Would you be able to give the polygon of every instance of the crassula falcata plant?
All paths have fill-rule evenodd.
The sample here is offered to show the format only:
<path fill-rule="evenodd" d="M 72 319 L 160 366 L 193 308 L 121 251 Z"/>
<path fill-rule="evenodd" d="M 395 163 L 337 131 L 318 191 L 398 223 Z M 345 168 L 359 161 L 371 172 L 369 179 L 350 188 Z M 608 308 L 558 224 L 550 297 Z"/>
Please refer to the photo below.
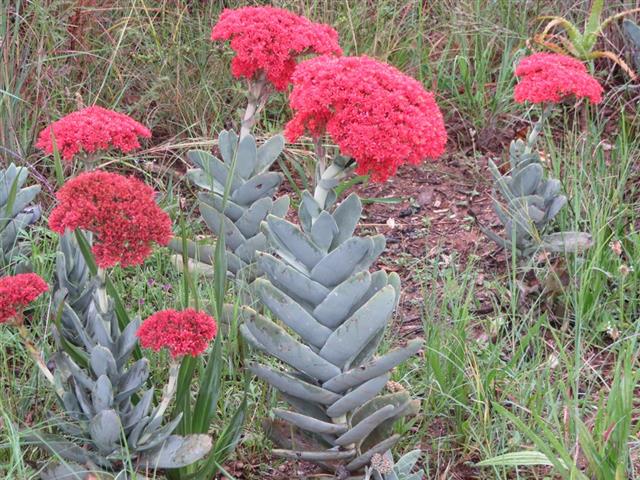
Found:
<path fill-rule="evenodd" d="M 504 229 L 502 238 L 488 228 L 482 228 L 485 234 L 503 248 L 525 258 L 537 252 L 576 252 L 589 248 L 592 236 L 584 232 L 562 232 L 548 233 L 555 217 L 567 203 L 567 197 L 561 193 L 562 186 L 560 181 L 547 175 L 539 152 L 536 147 L 538 139 L 545 122 L 549 117 L 555 105 L 568 98 L 586 98 L 595 104 L 601 101 L 602 88 L 596 80 L 588 74 L 584 65 L 576 59 L 557 54 L 538 53 L 522 59 L 514 72 L 521 79 L 514 92 L 515 100 L 519 103 L 529 102 L 543 105 L 542 114 L 525 140 L 518 139 L 511 142 L 509 149 L 509 170 L 503 175 L 493 161 L 489 159 L 489 170 L 495 181 L 493 196 L 494 210 Z"/>

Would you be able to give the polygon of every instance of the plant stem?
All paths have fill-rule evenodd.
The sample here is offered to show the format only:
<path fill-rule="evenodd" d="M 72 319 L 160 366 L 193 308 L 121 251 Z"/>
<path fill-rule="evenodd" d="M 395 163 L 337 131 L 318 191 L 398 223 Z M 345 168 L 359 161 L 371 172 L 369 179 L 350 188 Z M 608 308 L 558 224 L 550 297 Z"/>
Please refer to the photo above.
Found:
<path fill-rule="evenodd" d="M 168 382 L 163 391 L 163 396 L 160 403 L 155 416 L 157 419 L 163 416 L 168 406 L 175 394 L 176 390 L 179 371 L 180 365 L 180 361 L 172 358 L 170 365 Z"/>
<path fill-rule="evenodd" d="M 535 147 L 537 140 L 539 135 L 542 130 L 544 124 L 549 117 L 554 107 L 554 104 L 547 104 L 544 108 L 538 120 L 534 125 L 532 130 L 527 138 L 527 143 L 525 151 L 527 153 L 531 153 Z"/>
<path fill-rule="evenodd" d="M 267 88 L 267 81 L 264 73 L 261 73 L 257 80 L 248 82 L 247 104 L 241 125 L 239 140 L 240 141 L 251 132 L 257 120 L 257 115 L 263 108 L 269 95 Z"/>
<path fill-rule="evenodd" d="M 344 175 L 345 171 L 342 167 L 338 166 L 333 162 L 322 174 L 315 187 L 314 194 L 314 198 L 320 207 L 323 209 L 327 209 L 326 201 L 330 191 L 336 185 L 330 185 L 336 182 Z"/>
<path fill-rule="evenodd" d="M 97 290 L 98 305 L 101 312 L 106 312 L 108 308 L 108 297 L 106 287 L 106 270 L 99 267 L 96 274 L 99 280 L 99 284 Z"/>
<path fill-rule="evenodd" d="M 57 394 L 61 399 L 64 394 L 64 391 L 56 385 L 55 378 L 44 362 L 42 353 L 36 346 L 32 340 L 28 331 L 24 324 L 20 323 L 17 326 L 18 332 L 29 354 L 46 379 L 54 388 Z"/>

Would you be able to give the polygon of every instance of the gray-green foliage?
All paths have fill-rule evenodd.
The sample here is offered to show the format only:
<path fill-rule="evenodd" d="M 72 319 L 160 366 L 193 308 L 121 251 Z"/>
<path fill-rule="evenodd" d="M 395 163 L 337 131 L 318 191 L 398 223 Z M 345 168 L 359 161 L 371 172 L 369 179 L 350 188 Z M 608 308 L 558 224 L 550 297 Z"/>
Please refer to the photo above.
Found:
<path fill-rule="evenodd" d="M 257 263 L 264 276 L 255 281 L 255 289 L 264 304 L 286 327 L 245 307 L 245 322 L 240 326 L 244 337 L 257 349 L 280 360 L 283 368 L 275 368 L 251 361 L 248 366 L 254 374 L 276 388 L 292 410 L 276 409 L 273 414 L 295 428 L 305 438 L 301 443 L 285 435 L 275 439 L 284 448 L 273 451 L 276 455 L 313 461 L 337 472 L 361 472 L 375 453 L 385 453 L 401 439 L 392 430 L 393 422 L 417 410 L 406 391 L 382 395 L 394 367 L 418 351 L 423 341 L 414 339 L 406 346 L 391 351 L 379 357 L 375 355 L 400 294 L 399 276 L 379 270 L 370 274 L 369 269 L 385 247 L 384 235 L 364 237 L 353 235 L 363 209 L 359 198 L 353 193 L 330 213 L 322 209 L 308 192 L 304 192 L 299 211 L 301 227 L 270 214 L 262 225 L 274 253 L 259 253 Z"/>
<path fill-rule="evenodd" d="M 558 179 L 546 177 L 539 154 L 533 147 L 538 132 L 534 132 L 527 143 L 519 139 L 512 142 L 510 146 L 510 172 L 503 176 L 493 161 L 489 160 L 489 168 L 495 182 L 493 206 L 496 213 L 504 227 L 504 237 L 500 237 L 488 229 L 483 229 L 486 235 L 509 251 L 514 245 L 518 255 L 529 256 L 539 250 L 550 252 L 575 252 L 588 248 L 591 243 L 591 235 L 581 232 L 561 232 L 546 234 L 553 220 L 567 202 L 566 196 L 561 193 L 561 184 Z"/>
<path fill-rule="evenodd" d="M 633 63 L 636 71 L 640 71 L 640 27 L 636 23 L 629 19 L 624 19 L 622 22 L 622 26 L 626 43 L 627 43 Z"/>
<path fill-rule="evenodd" d="M 381 472 L 377 469 L 372 467 L 369 471 L 367 476 L 365 476 L 365 480 L 372 478 L 375 480 L 421 480 L 425 478 L 424 473 L 421 469 L 414 471 L 416 465 L 422 452 L 418 448 L 405 454 L 394 463 L 390 452 L 386 452 L 382 457 L 384 463 L 392 467 L 386 471 Z"/>
<path fill-rule="evenodd" d="M 280 135 L 274 136 L 258 147 L 254 138 L 250 133 L 239 141 L 234 131 L 222 131 L 219 136 L 219 147 L 222 161 L 207 151 L 195 150 L 188 152 L 188 158 L 196 167 L 187 173 L 189 180 L 203 190 L 197 195 L 200 212 L 208 228 L 217 236 L 224 230 L 228 270 L 235 275 L 246 274 L 247 279 L 254 276 L 253 268 L 256 251 L 264 251 L 267 247 L 267 241 L 260 229 L 261 222 L 269 215 L 283 217 L 289 208 L 289 196 L 283 196 L 274 201 L 272 197 L 284 179 L 281 173 L 267 171 L 282 152 L 285 139 Z M 211 243 L 201 244 L 188 240 L 187 254 L 203 272 L 212 272 L 214 249 Z M 183 246 L 180 240 L 176 240 L 171 245 L 181 252 Z"/>
<path fill-rule="evenodd" d="M 185 437 L 172 434 L 180 421 L 180 415 L 165 423 L 164 413 L 158 406 L 154 407 L 154 388 L 148 386 L 149 362 L 145 357 L 132 362 L 132 354 L 138 344 L 136 333 L 141 321 L 138 317 L 121 330 L 112 303 L 97 277 L 92 277 L 72 236 L 67 234 L 62 237 L 57 259 L 57 289 L 54 302 L 61 317 L 54 332 L 59 348 L 55 355 L 56 378 L 65 394 L 59 399 L 64 415 L 54 417 L 56 426 L 61 433 L 35 436 L 33 440 L 67 464 L 53 464 L 42 472 L 42 479 L 49 480 L 84 478 L 80 472 L 93 471 L 119 475 L 117 479 L 127 479 L 126 468 L 144 471 L 178 468 L 191 464 L 205 456 L 211 448 L 211 438 L 206 435 L 192 435 Z"/>
<path fill-rule="evenodd" d="M 19 242 L 19 235 L 29 225 L 37 221 L 40 216 L 40 208 L 31 204 L 40 190 L 40 185 L 23 187 L 28 177 L 28 169 L 24 167 L 18 167 L 14 164 L 10 164 L 6 169 L 0 170 L 0 267 L 5 268 L 13 264 L 16 271 L 24 271 L 30 269 L 28 260 L 31 250 L 28 242 Z"/>

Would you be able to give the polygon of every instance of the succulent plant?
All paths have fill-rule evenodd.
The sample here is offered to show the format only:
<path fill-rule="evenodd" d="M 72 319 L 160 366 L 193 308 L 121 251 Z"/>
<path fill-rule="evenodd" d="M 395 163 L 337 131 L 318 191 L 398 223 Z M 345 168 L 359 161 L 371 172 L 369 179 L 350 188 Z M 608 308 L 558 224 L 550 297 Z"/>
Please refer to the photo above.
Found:
<path fill-rule="evenodd" d="M 414 340 L 379 357 L 375 355 L 397 302 L 400 291 L 399 276 L 380 270 L 370 274 L 369 268 L 385 248 L 385 238 L 381 235 L 367 237 L 353 236 L 363 206 L 356 194 L 351 195 L 329 213 L 305 190 L 298 210 L 302 228 L 274 215 L 268 215 L 262 229 L 275 253 L 259 253 L 257 263 L 264 276 L 254 281 L 254 288 L 263 303 L 286 327 L 244 306 L 244 321 L 240 328 L 243 335 L 253 347 L 280 360 L 284 368 L 275 368 L 250 361 L 249 370 L 278 390 L 292 410 L 276 409 L 274 415 L 297 429 L 304 441 L 293 441 L 286 433 L 274 438 L 284 448 L 273 451 L 278 456 L 316 462 L 340 475 L 359 474 L 375 454 L 386 452 L 400 440 L 400 436 L 392 433 L 393 422 L 403 416 L 416 413 L 416 405 L 405 391 L 380 395 L 390 378 L 390 371 L 421 348 L 422 340 Z"/>
<path fill-rule="evenodd" d="M 629 19 L 624 19 L 622 22 L 622 26 L 626 43 L 630 51 L 631 57 L 636 71 L 640 71 L 640 27 L 636 23 Z"/>
<path fill-rule="evenodd" d="M 145 387 L 149 372 L 149 362 L 145 357 L 131 363 L 131 356 L 138 343 L 136 333 L 141 321 L 138 317 L 121 330 L 113 305 L 98 277 L 91 276 L 71 235 L 62 236 L 58 260 L 56 301 L 62 316 L 54 335 L 58 342 L 59 348 L 54 357 L 63 416 L 55 417 L 55 426 L 63 433 L 31 437 L 33 441 L 67 463 L 53 465 L 41 472 L 43 480 L 82 479 L 87 471 L 98 472 L 101 478 L 127 479 L 126 468 L 144 471 L 178 468 L 191 464 L 205 456 L 211 448 L 211 438 L 206 435 L 179 436 L 172 434 L 180 421 L 180 415 L 165 423 L 163 403 L 153 408 L 154 389 Z M 72 345 L 70 350 L 63 339 Z"/>
<path fill-rule="evenodd" d="M 17 272 L 29 270 L 30 247 L 28 242 L 19 242 L 19 235 L 26 227 L 34 223 L 40 216 L 40 208 L 30 204 L 41 190 L 39 185 L 24 187 L 29 172 L 26 167 L 18 167 L 14 164 L 10 164 L 7 168 L 0 171 L 0 267 L 5 268 L 13 264 Z"/>
<path fill-rule="evenodd" d="M 260 229 L 261 222 L 269 215 L 283 218 L 289 207 L 289 196 L 283 196 L 276 200 L 272 198 L 284 178 L 281 173 L 269 172 L 269 168 L 281 153 L 284 147 L 284 140 L 281 134 L 272 137 L 258 148 L 254 137 L 249 133 L 239 141 L 234 131 L 222 131 L 219 136 L 219 147 L 223 161 L 206 151 L 192 150 L 187 155 L 191 163 L 198 167 L 188 171 L 187 176 L 192 182 L 203 190 L 198 195 L 200 212 L 208 228 L 217 236 L 224 230 L 228 270 L 235 275 L 250 279 L 256 275 L 253 271 L 256 251 L 264 251 L 267 247 L 267 241 Z M 208 242 L 204 245 L 188 240 L 187 253 L 194 267 L 205 273 L 213 274 L 214 247 Z M 183 246 L 178 238 L 170 245 L 182 253 Z"/>
<path fill-rule="evenodd" d="M 533 148 L 540 128 L 538 124 L 526 143 L 520 139 L 513 141 L 510 146 L 510 172 L 503 176 L 493 161 L 489 160 L 489 169 L 495 181 L 493 206 L 496 213 L 504 227 L 505 235 L 503 239 L 487 228 L 481 228 L 487 236 L 506 249 L 511 251 L 512 243 L 518 255 L 527 257 L 540 250 L 550 252 L 574 252 L 588 248 L 591 243 L 591 235 L 581 232 L 561 232 L 545 234 L 550 224 L 567 202 L 567 197 L 561 194 L 561 184 L 559 180 L 545 176 L 539 153 Z M 496 192 L 500 193 L 501 200 L 497 197 Z"/>
<path fill-rule="evenodd" d="M 375 480 L 421 480 L 425 478 L 423 470 L 413 471 L 421 455 L 421 450 L 417 449 L 407 453 L 400 458 L 394 463 L 390 452 L 374 457 L 372 462 L 372 466 L 367 471 L 364 480 L 368 480 L 371 478 Z"/>

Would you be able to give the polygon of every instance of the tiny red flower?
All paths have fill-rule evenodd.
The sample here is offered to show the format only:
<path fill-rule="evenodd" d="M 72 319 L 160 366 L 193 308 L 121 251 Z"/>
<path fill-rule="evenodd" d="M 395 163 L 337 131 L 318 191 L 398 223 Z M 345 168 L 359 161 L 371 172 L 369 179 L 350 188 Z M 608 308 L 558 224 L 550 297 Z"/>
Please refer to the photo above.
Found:
<path fill-rule="evenodd" d="M 211 34 L 211 40 L 231 40 L 231 48 L 237 53 L 232 62 L 232 73 L 237 78 L 255 79 L 262 71 L 276 89 L 282 91 L 286 89 L 296 65 L 296 57 L 309 53 L 341 55 L 342 51 L 338 43 L 338 34 L 333 28 L 325 24 L 314 23 L 285 9 L 270 7 L 245 7 L 236 9 L 224 9 Z"/>
<path fill-rule="evenodd" d="M 172 234 L 170 217 L 155 202 L 153 189 L 138 179 L 104 171 L 98 170 L 84 173 L 66 182 L 56 195 L 59 203 L 52 212 L 49 219 L 49 226 L 55 232 L 63 234 L 66 229 L 73 230 L 79 228 L 93 232 L 94 236 L 93 252 L 98 266 L 104 268 L 113 266 L 118 263 L 125 266 L 141 264 L 152 251 L 152 243 L 168 245 Z"/>
<path fill-rule="evenodd" d="M 199 312 L 193 309 L 187 309 L 183 311 L 166 310 L 155 313 L 146 319 L 138 329 L 137 334 L 143 347 L 158 351 L 164 348 L 169 349 L 170 353 L 174 358 L 186 355 L 197 356 L 205 351 L 209 343 L 217 335 L 217 324 L 212 317 L 203 312 Z"/>
<path fill-rule="evenodd" d="M 563 101 L 566 97 L 573 96 L 577 98 L 587 98 L 593 103 L 599 103 L 602 99 L 603 88 L 596 79 L 589 74 L 584 64 L 574 58 L 559 54 L 551 53 L 537 53 L 522 59 L 516 67 L 515 74 L 520 80 L 514 91 L 514 98 L 519 104 L 528 101 L 534 103 L 541 103 L 545 102 L 556 103 Z"/>
<path fill-rule="evenodd" d="M 140 147 L 139 138 L 151 138 L 150 130 L 127 115 L 97 106 L 92 106 L 72 113 L 54 122 L 40 132 L 36 146 L 50 155 L 54 152 L 54 142 L 63 159 L 69 162 L 80 152 L 90 153 L 111 148 L 118 149 L 124 153 L 132 151 Z"/>
<path fill-rule="evenodd" d="M 42 294 L 48 290 L 48 285 L 41 277 L 34 273 L 28 273 L 12 276 L 8 276 L 0 278 L 0 323 L 4 323 L 16 317 L 22 309 Z"/>
<path fill-rule="evenodd" d="M 337 57 L 323 56 L 304 61 L 298 65 L 292 79 L 294 87 L 290 97 L 290 105 L 295 114 L 286 127 L 285 134 L 289 141 L 294 141 L 307 131 L 314 137 L 329 133 L 343 155 L 352 157 L 357 164 L 356 173 L 361 174 L 371 173 L 373 181 L 383 181 L 396 172 L 399 165 L 406 163 L 417 164 L 427 158 L 436 159 L 444 152 L 447 136 L 441 111 L 435 101 L 433 94 L 425 90 L 422 84 L 391 66 L 368 57 Z"/>

